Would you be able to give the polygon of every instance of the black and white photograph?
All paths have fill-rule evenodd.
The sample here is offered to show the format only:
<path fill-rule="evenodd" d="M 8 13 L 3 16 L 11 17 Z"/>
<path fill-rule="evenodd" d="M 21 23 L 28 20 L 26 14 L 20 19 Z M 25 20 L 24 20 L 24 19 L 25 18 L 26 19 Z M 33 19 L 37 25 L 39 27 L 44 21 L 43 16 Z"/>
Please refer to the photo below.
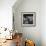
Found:
<path fill-rule="evenodd" d="M 23 17 L 23 24 L 33 24 L 33 14 L 24 14 Z"/>
<path fill-rule="evenodd" d="M 36 13 L 34 12 L 22 12 L 22 26 L 31 26 L 31 27 L 36 25 Z"/>

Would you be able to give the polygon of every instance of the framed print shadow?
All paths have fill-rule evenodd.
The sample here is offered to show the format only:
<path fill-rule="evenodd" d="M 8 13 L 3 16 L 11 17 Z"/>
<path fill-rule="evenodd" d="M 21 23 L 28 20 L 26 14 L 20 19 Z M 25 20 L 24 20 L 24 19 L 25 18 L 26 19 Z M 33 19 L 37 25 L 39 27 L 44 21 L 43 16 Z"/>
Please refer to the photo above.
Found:
<path fill-rule="evenodd" d="M 36 12 L 21 12 L 21 22 L 22 26 L 27 27 L 35 27 L 36 25 Z"/>

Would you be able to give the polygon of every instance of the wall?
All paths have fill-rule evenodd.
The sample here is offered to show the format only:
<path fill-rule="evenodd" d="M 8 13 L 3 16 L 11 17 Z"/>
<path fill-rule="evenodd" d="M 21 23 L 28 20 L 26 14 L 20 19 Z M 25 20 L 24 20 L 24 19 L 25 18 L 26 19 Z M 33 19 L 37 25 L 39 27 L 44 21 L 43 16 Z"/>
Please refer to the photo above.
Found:
<path fill-rule="evenodd" d="M 42 0 L 41 3 L 41 23 L 40 21 L 41 25 L 41 34 L 42 46 L 46 46 L 46 0 Z"/>
<path fill-rule="evenodd" d="M 12 8 L 13 4 L 17 1 L 15 0 L 0 0 L 0 27 L 6 27 L 10 29 L 12 29 Z"/>
<path fill-rule="evenodd" d="M 30 39 L 35 41 L 36 46 L 41 46 L 41 30 L 40 29 L 41 29 L 41 26 L 40 26 L 42 24 L 40 23 L 41 21 L 40 20 L 41 18 L 40 19 L 41 15 L 40 15 L 41 13 L 40 13 L 40 8 L 41 8 L 41 1 L 40 0 L 24 0 L 21 3 L 19 3 L 19 6 L 18 3 L 17 4 L 18 6 L 15 5 L 13 6 L 14 19 L 15 19 L 14 25 L 15 24 L 15 29 L 18 30 L 18 32 L 22 32 L 23 33 L 23 36 L 25 40 L 27 38 L 27 39 Z M 36 27 L 23 27 L 21 26 L 21 12 L 36 12 Z M 21 0 L 20 0 L 21 1 Z M 18 1 L 19 2 L 19 1 Z"/>

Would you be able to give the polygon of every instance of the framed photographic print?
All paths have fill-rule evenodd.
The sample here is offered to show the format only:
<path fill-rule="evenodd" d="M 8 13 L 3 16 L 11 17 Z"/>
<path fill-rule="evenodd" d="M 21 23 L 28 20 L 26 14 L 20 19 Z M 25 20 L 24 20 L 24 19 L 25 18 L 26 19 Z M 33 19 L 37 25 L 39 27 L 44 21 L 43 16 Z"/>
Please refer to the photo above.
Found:
<path fill-rule="evenodd" d="M 22 24 L 21 22 L 22 26 L 27 27 L 32 27 L 36 26 L 36 12 L 21 12 L 21 20 Z"/>

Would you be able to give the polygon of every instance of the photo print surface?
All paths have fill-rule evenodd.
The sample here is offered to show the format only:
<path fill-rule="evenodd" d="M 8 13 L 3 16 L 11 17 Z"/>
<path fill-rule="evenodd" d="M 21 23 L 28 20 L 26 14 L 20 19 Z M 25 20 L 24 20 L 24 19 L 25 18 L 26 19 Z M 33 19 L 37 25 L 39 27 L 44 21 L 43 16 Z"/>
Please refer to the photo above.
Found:
<path fill-rule="evenodd" d="M 23 14 L 23 24 L 33 24 L 33 14 Z"/>

